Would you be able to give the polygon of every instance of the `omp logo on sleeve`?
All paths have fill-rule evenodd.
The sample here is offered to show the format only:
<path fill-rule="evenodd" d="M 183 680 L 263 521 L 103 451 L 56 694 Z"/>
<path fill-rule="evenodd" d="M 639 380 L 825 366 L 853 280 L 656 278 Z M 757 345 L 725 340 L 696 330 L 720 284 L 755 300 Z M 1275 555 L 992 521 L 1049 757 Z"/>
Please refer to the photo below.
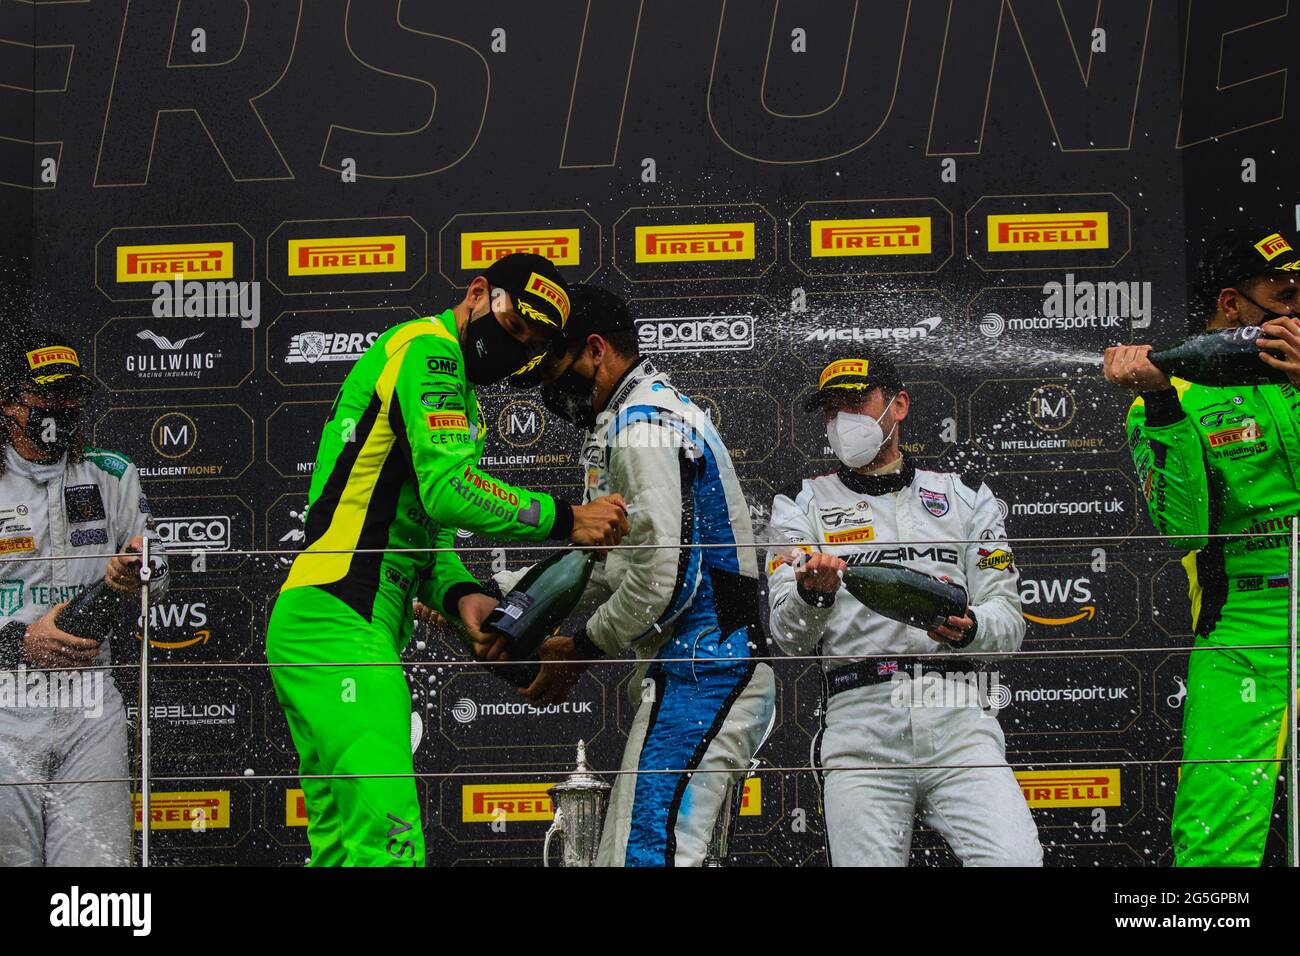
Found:
<path fill-rule="evenodd" d="M 928 254 L 932 251 L 931 217 L 908 218 L 836 219 L 810 221 L 812 257 L 830 257 Z"/>
<path fill-rule="evenodd" d="M 1069 769 L 1034 771 L 1016 771 L 1015 775 L 1030 808 L 1096 807 L 1120 805 L 1120 768 L 1102 769 Z"/>
<path fill-rule="evenodd" d="M 1081 213 L 1060 213 L 993 215 L 987 216 L 988 232 L 988 248 L 990 252 L 1031 252 L 1043 250 L 1102 249 L 1109 248 L 1108 212 L 1085 212 Z"/>
<path fill-rule="evenodd" d="M 755 225 L 751 222 L 738 223 L 635 226 L 635 261 L 640 263 L 708 261 L 713 260 L 751 260 L 755 258 Z"/>
<path fill-rule="evenodd" d="M 213 242 L 205 243 L 138 245 L 117 246 L 116 251 L 116 281 L 120 283 L 153 281 L 172 278 L 176 276 L 199 279 L 213 279 L 230 278 L 234 273 L 234 242 Z"/>
<path fill-rule="evenodd" d="M 530 253 L 545 256 L 557 265 L 575 266 L 580 263 L 579 229 L 558 229 L 473 232 L 462 233 L 460 237 L 460 264 L 462 269 L 473 269 L 487 266 L 507 255 L 518 253 Z"/>
<path fill-rule="evenodd" d="M 1292 247 L 1287 240 L 1278 233 L 1273 233 L 1254 244 L 1255 247 L 1266 260 L 1270 261 L 1285 252 L 1292 251 Z"/>
<path fill-rule="evenodd" d="M 498 820 L 527 822 L 552 820 L 554 812 L 548 790 L 555 784 L 545 783 L 520 783 L 510 784 L 466 785 L 462 786 L 462 822 L 492 822 Z"/>
<path fill-rule="evenodd" d="M 301 239 L 289 239 L 288 244 L 288 275 L 293 276 L 401 272 L 406 270 L 406 237 L 402 235 Z"/>
<path fill-rule="evenodd" d="M 227 829 L 230 825 L 230 791 L 200 791 L 196 792 L 157 792 L 150 795 L 150 830 L 171 829 Z M 136 830 L 142 829 L 142 802 L 140 793 L 132 793 L 134 824 Z"/>

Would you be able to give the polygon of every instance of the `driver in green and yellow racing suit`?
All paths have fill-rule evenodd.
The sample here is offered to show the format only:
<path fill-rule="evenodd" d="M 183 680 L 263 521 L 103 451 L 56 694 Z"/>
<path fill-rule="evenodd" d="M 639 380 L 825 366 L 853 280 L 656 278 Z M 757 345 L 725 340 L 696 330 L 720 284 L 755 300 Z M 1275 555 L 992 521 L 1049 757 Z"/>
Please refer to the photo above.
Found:
<path fill-rule="evenodd" d="M 1177 866 L 1258 866 L 1263 858 L 1295 689 L 1288 687 L 1289 525 L 1300 510 L 1300 322 L 1300 257 L 1286 236 L 1260 231 L 1226 233 L 1212 241 L 1198 267 L 1197 288 L 1201 308 L 1191 332 L 1243 326 L 1263 326 L 1258 345 L 1283 357 L 1260 352 L 1260 361 L 1282 372 L 1290 383 L 1213 387 L 1168 378 L 1147 359 L 1150 345 L 1122 346 L 1106 350 L 1104 374 L 1109 381 L 1140 392 L 1127 417 L 1128 442 L 1154 527 L 1190 553 L 1182 561 L 1188 575 L 1195 644 L 1188 665 L 1183 754 L 1171 828 Z M 1249 535 L 1235 538 L 1207 538 L 1211 534 Z"/>
<path fill-rule="evenodd" d="M 452 547 L 457 529 L 521 541 L 570 540 L 588 546 L 615 544 L 628 527 L 622 501 L 615 495 L 577 506 L 496 480 L 478 469 L 486 429 L 473 386 L 529 373 L 558 341 L 569 312 L 568 290 L 553 263 L 541 256 L 518 253 L 501 258 L 471 283 L 463 302 L 439 315 L 406 322 L 382 334 L 348 373 L 325 424 L 310 488 L 303 550 L 295 559 L 268 622 L 267 654 L 276 693 L 299 755 L 313 865 L 424 865 L 425 853 L 410 744 L 410 692 L 398 658 L 411 636 L 414 599 L 463 623 L 478 653 L 494 646 L 480 625 L 496 605 L 453 552 L 421 550 Z"/>

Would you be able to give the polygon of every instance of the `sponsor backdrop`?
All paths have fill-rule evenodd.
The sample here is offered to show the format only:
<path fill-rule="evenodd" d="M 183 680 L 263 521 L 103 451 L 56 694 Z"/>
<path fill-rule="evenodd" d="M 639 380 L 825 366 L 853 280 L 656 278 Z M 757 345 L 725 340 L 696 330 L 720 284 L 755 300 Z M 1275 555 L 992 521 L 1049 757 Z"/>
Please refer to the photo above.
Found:
<path fill-rule="evenodd" d="M 6 204 L 5 307 L 30 297 L 39 318 L 69 329 L 101 387 L 89 418 L 94 440 L 135 460 L 165 541 L 204 556 L 178 560 L 173 590 L 152 608 L 153 699 L 156 860 L 171 863 L 299 863 L 306 855 L 304 807 L 296 779 L 294 753 L 264 670 L 264 621 L 287 559 L 298 543 L 319 425 L 349 367 L 384 328 L 447 307 L 487 264 L 515 249 L 551 256 L 569 279 L 605 282 L 632 300 L 640 345 L 710 412 L 730 447 L 760 530 L 776 491 L 834 466 L 821 429 L 799 406 L 825 362 L 870 348 L 892 355 L 912 388 L 904 445 L 923 465 L 981 472 L 1001 498 L 1011 535 L 1058 539 L 1015 548 L 1031 651 L 1060 651 L 1002 664 L 1007 741 L 1053 865 L 1166 865 L 1174 766 L 1140 763 L 1178 757 L 1189 624 L 1178 556 L 1150 542 L 1087 541 L 1150 531 L 1122 441 L 1126 397 L 1101 383 L 1095 356 L 1109 343 L 1178 340 L 1186 325 L 1186 273 L 1207 234 L 1237 219 L 1294 227 L 1295 114 L 1284 116 L 1296 12 L 1279 2 L 1202 3 L 891 0 L 797 4 L 679 0 L 469 4 L 268 0 L 89 0 L 0 5 L 0 37 L 11 50 L 0 85 L 0 199 Z M 623 662 L 591 670 L 564 704 L 538 710 L 460 657 L 449 635 L 419 634 L 406 655 L 423 734 L 416 755 L 432 862 L 536 862 L 551 809 L 546 793 L 585 739 L 597 768 L 614 768 L 632 712 Z M 817 866 L 825 861 L 808 745 L 819 718 L 816 668 L 780 663 L 780 712 L 764 766 L 746 789 L 735 862 Z M 579 436 L 526 393 L 486 390 L 487 471 L 577 499 Z M 915 863 L 954 862 L 933 833 L 915 840 Z M 509 548 L 472 555 L 477 571 L 520 561 Z M 124 662 L 140 651 L 128 630 L 115 649 Z M 138 690 L 122 675 L 133 721 Z"/>

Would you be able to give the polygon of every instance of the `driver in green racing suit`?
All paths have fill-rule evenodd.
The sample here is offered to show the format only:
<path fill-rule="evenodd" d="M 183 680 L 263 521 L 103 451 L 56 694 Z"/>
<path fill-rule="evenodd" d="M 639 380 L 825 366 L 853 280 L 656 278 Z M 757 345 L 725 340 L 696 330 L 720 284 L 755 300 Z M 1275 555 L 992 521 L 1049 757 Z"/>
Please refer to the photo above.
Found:
<path fill-rule="evenodd" d="M 1262 860 L 1287 739 L 1288 707 L 1296 698 L 1288 687 L 1289 525 L 1300 509 L 1300 320 L 1300 257 L 1281 233 L 1235 231 L 1214 239 L 1199 264 L 1196 291 L 1207 319 L 1191 332 L 1239 326 L 1263 326 L 1258 344 L 1283 356 L 1261 353 L 1261 361 L 1284 373 L 1290 383 L 1213 387 L 1168 378 L 1147 359 L 1150 345 L 1122 346 L 1106 350 L 1104 374 L 1109 381 L 1141 392 L 1127 416 L 1128 443 L 1154 526 L 1189 552 L 1182 562 L 1187 571 L 1196 649 L 1189 655 L 1183 754 L 1171 828 L 1177 866 L 1258 866 Z M 1243 534 L 1240 538 L 1206 538 L 1210 534 Z M 1260 644 L 1283 645 L 1275 648 L 1243 648 Z"/>
<path fill-rule="evenodd" d="M 410 692 L 398 657 L 412 635 L 413 597 L 463 623 L 477 650 L 493 645 L 480 626 L 495 604 L 452 551 L 419 550 L 452 547 L 456 529 L 521 541 L 570 540 L 586 546 L 615 544 L 628 527 L 621 499 L 613 495 L 580 507 L 498 481 L 477 468 L 487 434 L 473 387 L 531 371 L 557 340 L 569 313 L 568 290 L 553 263 L 541 256 L 518 253 L 501 258 L 471 284 L 463 302 L 439 315 L 406 322 L 382 334 L 348 373 L 325 424 L 309 493 L 304 550 L 296 557 L 270 617 L 266 647 L 273 683 L 299 755 L 313 865 L 424 865 L 425 853 L 410 745 Z"/>

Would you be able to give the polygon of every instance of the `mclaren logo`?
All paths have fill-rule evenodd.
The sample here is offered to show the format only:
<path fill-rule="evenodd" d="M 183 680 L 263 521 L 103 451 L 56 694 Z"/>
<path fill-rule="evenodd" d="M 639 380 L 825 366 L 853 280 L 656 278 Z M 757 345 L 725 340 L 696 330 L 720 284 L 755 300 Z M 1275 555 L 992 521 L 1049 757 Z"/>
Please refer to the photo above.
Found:
<path fill-rule="evenodd" d="M 1046 250 L 1104 249 L 1109 247 L 1108 212 L 1086 212 L 1080 213 L 988 215 L 988 248 L 990 252 L 1032 252 Z"/>
<path fill-rule="evenodd" d="M 836 219 L 811 221 L 811 254 L 814 258 L 823 257 L 874 256 L 889 255 L 927 254 L 932 251 L 931 238 L 931 222 L 929 217 L 910 218 Z"/>

